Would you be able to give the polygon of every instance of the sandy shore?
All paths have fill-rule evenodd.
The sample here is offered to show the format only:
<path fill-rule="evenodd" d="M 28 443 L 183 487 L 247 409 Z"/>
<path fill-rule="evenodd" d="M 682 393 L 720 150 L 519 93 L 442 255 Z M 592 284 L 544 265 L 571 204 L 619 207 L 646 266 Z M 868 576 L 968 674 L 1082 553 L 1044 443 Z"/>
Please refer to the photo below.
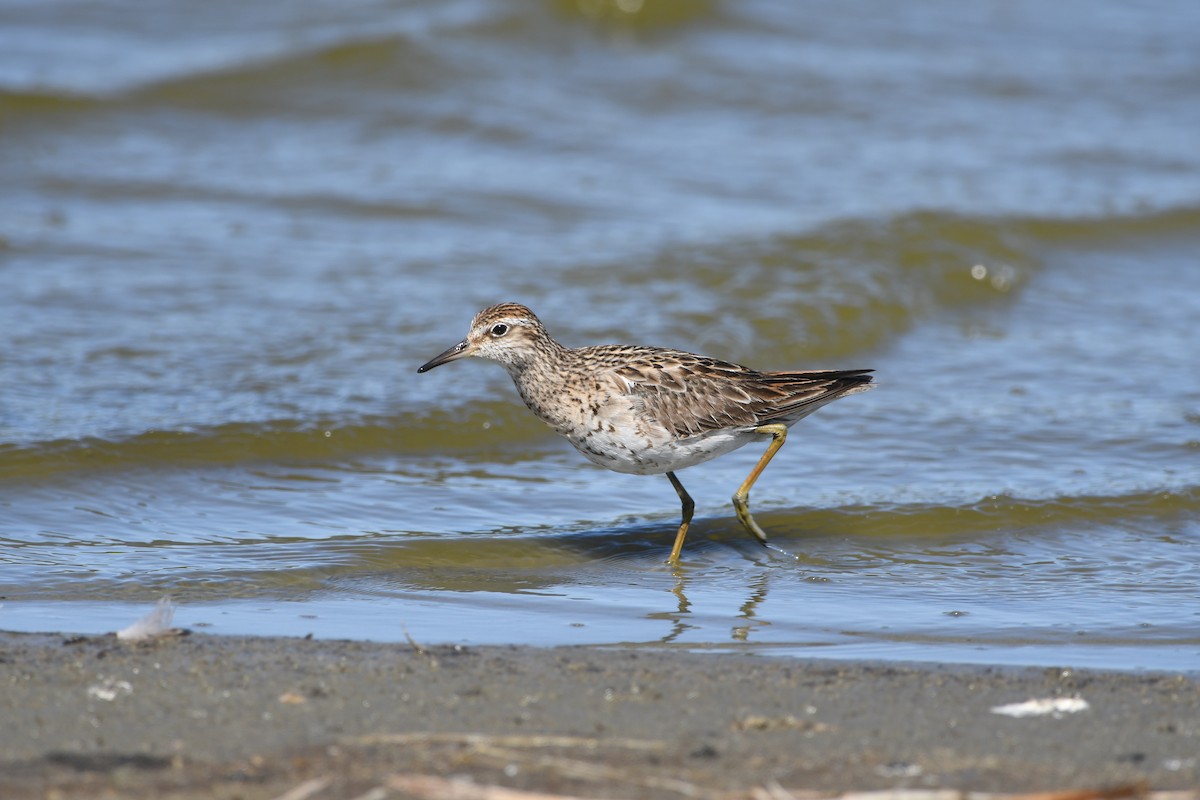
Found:
<path fill-rule="evenodd" d="M 104 637 L 0 633 L 0 797 L 329 798 L 447 797 L 520 798 L 499 788 L 576 797 L 777 797 L 899 788 L 1016 792 L 1137 786 L 1158 791 L 1200 788 L 1200 678 L 1196 675 L 1109 673 L 1054 669 L 905 666 L 616 649 L 454 648 L 295 639 L 188 636 L 135 645 Z M 996 713 L 994 707 L 1051 697 L 1068 701 L 1057 714 L 1017 717 Z"/>

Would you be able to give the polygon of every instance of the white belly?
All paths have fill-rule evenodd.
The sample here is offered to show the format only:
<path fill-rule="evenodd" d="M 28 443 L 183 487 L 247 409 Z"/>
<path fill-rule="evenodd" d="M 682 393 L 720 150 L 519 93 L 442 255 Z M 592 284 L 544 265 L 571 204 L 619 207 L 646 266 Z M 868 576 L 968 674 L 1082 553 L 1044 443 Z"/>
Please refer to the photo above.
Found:
<path fill-rule="evenodd" d="M 702 463 L 732 451 L 762 437 L 752 431 L 718 431 L 680 440 L 662 437 L 657 440 L 647 436 L 623 435 L 618 431 L 592 431 L 580 435 L 573 433 L 566 435 L 569 441 L 586 457 L 595 464 L 617 472 L 644 475 L 672 472 Z"/>

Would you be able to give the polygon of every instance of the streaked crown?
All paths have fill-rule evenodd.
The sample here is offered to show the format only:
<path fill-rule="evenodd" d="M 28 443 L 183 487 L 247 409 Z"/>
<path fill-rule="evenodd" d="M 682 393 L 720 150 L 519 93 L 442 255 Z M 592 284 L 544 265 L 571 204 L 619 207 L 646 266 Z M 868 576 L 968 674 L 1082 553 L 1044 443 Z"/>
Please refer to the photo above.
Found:
<path fill-rule="evenodd" d="M 545 351 L 556 346 L 539 319 L 528 307 L 515 303 L 502 303 L 485 308 L 474 317 L 467 338 L 469 355 L 494 360 L 507 366 L 523 364 Z"/>

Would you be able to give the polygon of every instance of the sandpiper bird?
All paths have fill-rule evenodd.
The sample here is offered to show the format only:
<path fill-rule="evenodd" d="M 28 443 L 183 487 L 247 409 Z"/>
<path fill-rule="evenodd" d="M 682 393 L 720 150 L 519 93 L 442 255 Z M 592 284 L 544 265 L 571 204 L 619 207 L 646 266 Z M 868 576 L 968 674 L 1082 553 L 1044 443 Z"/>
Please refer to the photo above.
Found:
<path fill-rule="evenodd" d="M 666 474 L 682 502 L 682 521 L 667 563 L 677 565 L 695 505 L 674 472 L 735 450 L 766 435 L 772 437 L 767 449 L 732 498 L 740 522 L 765 547 L 768 539 L 749 512 L 748 498 L 751 487 L 785 441 L 788 427 L 833 400 L 871 388 L 871 369 L 792 372 L 760 372 L 740 365 L 677 350 L 635 345 L 610 345 L 567 348 L 555 341 L 530 309 L 514 302 L 488 306 L 474 317 L 467 338 L 417 368 L 419 374 L 460 358 L 474 356 L 497 361 L 507 369 L 527 407 L 594 463 L 617 472 L 636 474 Z"/>

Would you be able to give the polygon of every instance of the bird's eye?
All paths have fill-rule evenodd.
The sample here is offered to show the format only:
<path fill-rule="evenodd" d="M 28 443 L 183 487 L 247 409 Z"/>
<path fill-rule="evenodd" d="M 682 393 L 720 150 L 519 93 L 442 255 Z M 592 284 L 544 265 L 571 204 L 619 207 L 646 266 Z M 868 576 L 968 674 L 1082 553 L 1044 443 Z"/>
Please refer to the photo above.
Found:
<path fill-rule="evenodd" d="M 489 332 L 495 337 L 501 337 L 505 335 L 509 332 L 509 325 L 502 323 L 494 324 Z"/>

